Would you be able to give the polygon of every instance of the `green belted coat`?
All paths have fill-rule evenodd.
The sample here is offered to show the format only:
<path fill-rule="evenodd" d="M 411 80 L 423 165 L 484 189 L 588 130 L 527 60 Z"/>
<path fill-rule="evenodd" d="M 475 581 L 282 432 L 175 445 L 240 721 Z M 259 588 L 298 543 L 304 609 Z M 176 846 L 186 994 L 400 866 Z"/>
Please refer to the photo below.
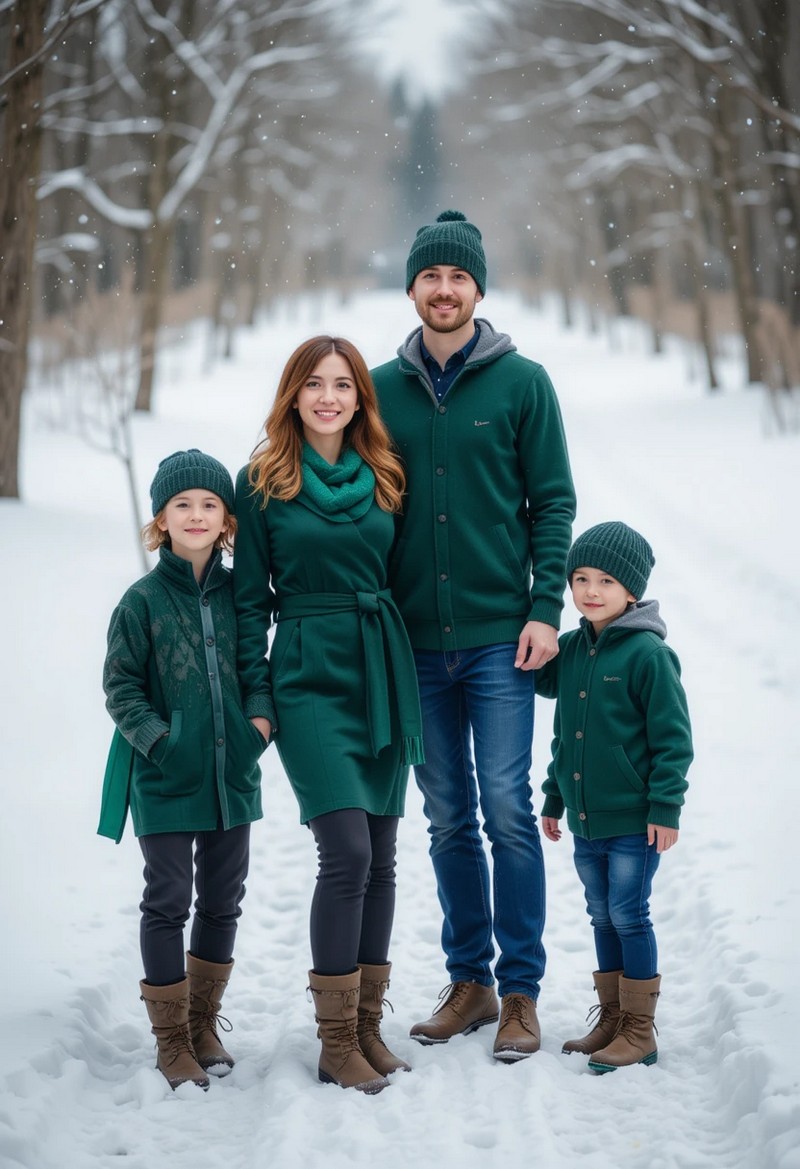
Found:
<path fill-rule="evenodd" d="M 276 746 L 297 799 L 302 822 L 342 808 L 361 808 L 375 815 L 403 815 L 409 763 L 421 761 L 419 703 L 412 654 L 405 630 L 387 587 L 387 565 L 394 538 L 394 519 L 374 502 L 359 519 L 323 517 L 297 499 L 286 502 L 273 499 L 262 509 L 262 496 L 253 494 L 244 468 L 237 478 L 236 513 L 239 525 L 234 554 L 234 592 L 239 630 L 239 670 L 246 714 L 272 718 Z M 267 632 L 276 623 L 274 639 L 267 658 Z"/>

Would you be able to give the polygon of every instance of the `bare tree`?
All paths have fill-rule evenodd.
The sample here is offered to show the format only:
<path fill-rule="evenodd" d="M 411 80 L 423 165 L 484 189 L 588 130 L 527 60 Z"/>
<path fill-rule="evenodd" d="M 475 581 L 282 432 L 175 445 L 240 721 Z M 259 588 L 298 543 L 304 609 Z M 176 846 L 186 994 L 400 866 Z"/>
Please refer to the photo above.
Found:
<path fill-rule="evenodd" d="M 30 330 L 33 259 L 37 214 L 36 191 L 41 156 L 41 126 L 44 62 L 54 43 L 77 20 L 100 5 L 105 0 L 72 0 L 63 6 L 50 4 L 48 0 L 15 0 L 0 7 L 0 28 L 7 27 L 9 52 L 6 72 L 0 79 L 0 99 L 3 113 L 2 156 L 0 163 L 0 496 L 17 498 L 19 494 L 18 468 L 21 403 L 26 378 L 28 339 Z M 48 19 L 52 6 L 57 9 L 48 25 Z"/>
<path fill-rule="evenodd" d="M 796 173 L 800 168 L 800 116 L 795 112 L 800 88 L 796 67 L 800 41 L 800 13 L 782 0 L 719 0 L 711 6 L 678 0 L 473 0 L 470 10 L 482 36 L 472 49 L 480 103 L 471 119 L 470 139 L 478 143 L 481 124 L 488 128 L 480 172 L 474 174 L 479 191 L 505 171 L 509 179 L 498 196 L 516 209 L 505 224 L 525 223 L 523 207 L 533 207 L 548 226 L 575 212 L 575 235 L 582 235 L 581 219 L 594 211 L 600 238 L 600 262 L 619 312 L 628 311 L 631 288 L 647 284 L 656 345 L 661 311 L 678 288 L 696 302 L 697 335 L 704 346 L 710 385 L 715 384 L 708 294 L 712 286 L 731 288 L 746 349 L 749 380 L 761 378 L 764 331 L 758 326 L 768 271 L 775 273 L 771 294 L 794 310 L 797 266 L 786 262 L 800 245 Z M 575 278 L 567 247 L 568 281 Z M 520 252 L 521 232 L 510 246 Z M 527 155 L 517 151 L 527 136 Z M 524 166 L 532 151 L 537 160 Z"/>

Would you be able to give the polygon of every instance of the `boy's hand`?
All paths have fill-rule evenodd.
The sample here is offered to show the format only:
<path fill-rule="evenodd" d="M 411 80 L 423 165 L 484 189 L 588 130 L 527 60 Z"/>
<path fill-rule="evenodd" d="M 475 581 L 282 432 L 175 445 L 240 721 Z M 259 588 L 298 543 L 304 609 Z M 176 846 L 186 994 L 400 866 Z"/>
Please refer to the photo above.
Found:
<path fill-rule="evenodd" d="M 257 716 L 250 719 L 252 724 L 265 740 L 267 744 L 269 744 L 272 732 L 272 727 L 270 721 L 263 717 Z"/>
<path fill-rule="evenodd" d="M 657 845 L 657 851 L 659 854 L 668 850 L 677 842 L 679 835 L 678 829 L 670 828 L 653 824 L 647 824 L 648 845 L 652 845 L 655 841 Z"/>
<path fill-rule="evenodd" d="M 559 820 L 552 817 L 542 817 L 541 820 L 542 829 L 547 839 L 556 842 L 560 839 L 562 834 L 559 825 Z"/>
<path fill-rule="evenodd" d="M 553 626 L 537 621 L 529 621 L 524 625 L 518 640 L 518 647 L 514 665 L 523 670 L 539 669 L 558 654 L 558 632 Z"/>

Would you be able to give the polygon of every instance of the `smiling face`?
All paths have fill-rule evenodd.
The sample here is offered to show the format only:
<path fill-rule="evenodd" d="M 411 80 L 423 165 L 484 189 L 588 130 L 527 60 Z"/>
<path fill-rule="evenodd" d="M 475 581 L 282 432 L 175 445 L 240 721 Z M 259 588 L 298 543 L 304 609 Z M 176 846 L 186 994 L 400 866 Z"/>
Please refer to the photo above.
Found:
<path fill-rule="evenodd" d="M 579 611 L 592 625 L 597 635 L 611 622 L 624 613 L 630 603 L 635 603 L 636 599 L 620 582 L 608 574 L 594 568 L 580 567 L 573 572 L 570 582 L 574 603 Z"/>
<path fill-rule="evenodd" d="M 226 510 L 222 500 L 215 494 L 204 489 L 191 489 L 173 496 L 166 504 L 157 523 L 160 530 L 169 534 L 171 550 L 178 556 L 191 562 L 196 568 L 203 567 L 220 537 L 228 528 Z"/>
<path fill-rule="evenodd" d="M 467 326 L 472 334 L 471 322 L 477 304 L 482 298 L 475 279 L 464 270 L 451 265 L 438 265 L 421 270 L 417 275 L 408 294 L 414 302 L 416 310 L 426 327 L 438 333 L 452 333 Z"/>
<path fill-rule="evenodd" d="M 344 357 L 334 351 L 321 358 L 298 392 L 293 404 L 299 414 L 305 439 L 327 461 L 333 463 L 338 459 L 343 443 L 345 430 L 359 408 L 358 394 L 352 369 Z"/>

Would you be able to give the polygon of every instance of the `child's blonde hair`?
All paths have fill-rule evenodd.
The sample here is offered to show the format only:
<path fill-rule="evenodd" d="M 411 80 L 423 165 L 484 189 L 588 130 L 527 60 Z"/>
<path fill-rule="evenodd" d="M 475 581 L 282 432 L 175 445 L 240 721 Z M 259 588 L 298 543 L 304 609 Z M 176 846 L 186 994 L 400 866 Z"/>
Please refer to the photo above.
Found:
<path fill-rule="evenodd" d="M 148 551 L 156 551 L 162 546 L 171 547 L 169 533 L 158 525 L 164 519 L 165 508 L 162 508 L 156 516 L 142 528 L 140 533 L 143 544 Z M 238 524 L 236 518 L 228 509 L 221 499 L 224 513 L 224 530 L 215 542 L 214 546 L 232 555 L 235 536 L 238 529 Z"/>

